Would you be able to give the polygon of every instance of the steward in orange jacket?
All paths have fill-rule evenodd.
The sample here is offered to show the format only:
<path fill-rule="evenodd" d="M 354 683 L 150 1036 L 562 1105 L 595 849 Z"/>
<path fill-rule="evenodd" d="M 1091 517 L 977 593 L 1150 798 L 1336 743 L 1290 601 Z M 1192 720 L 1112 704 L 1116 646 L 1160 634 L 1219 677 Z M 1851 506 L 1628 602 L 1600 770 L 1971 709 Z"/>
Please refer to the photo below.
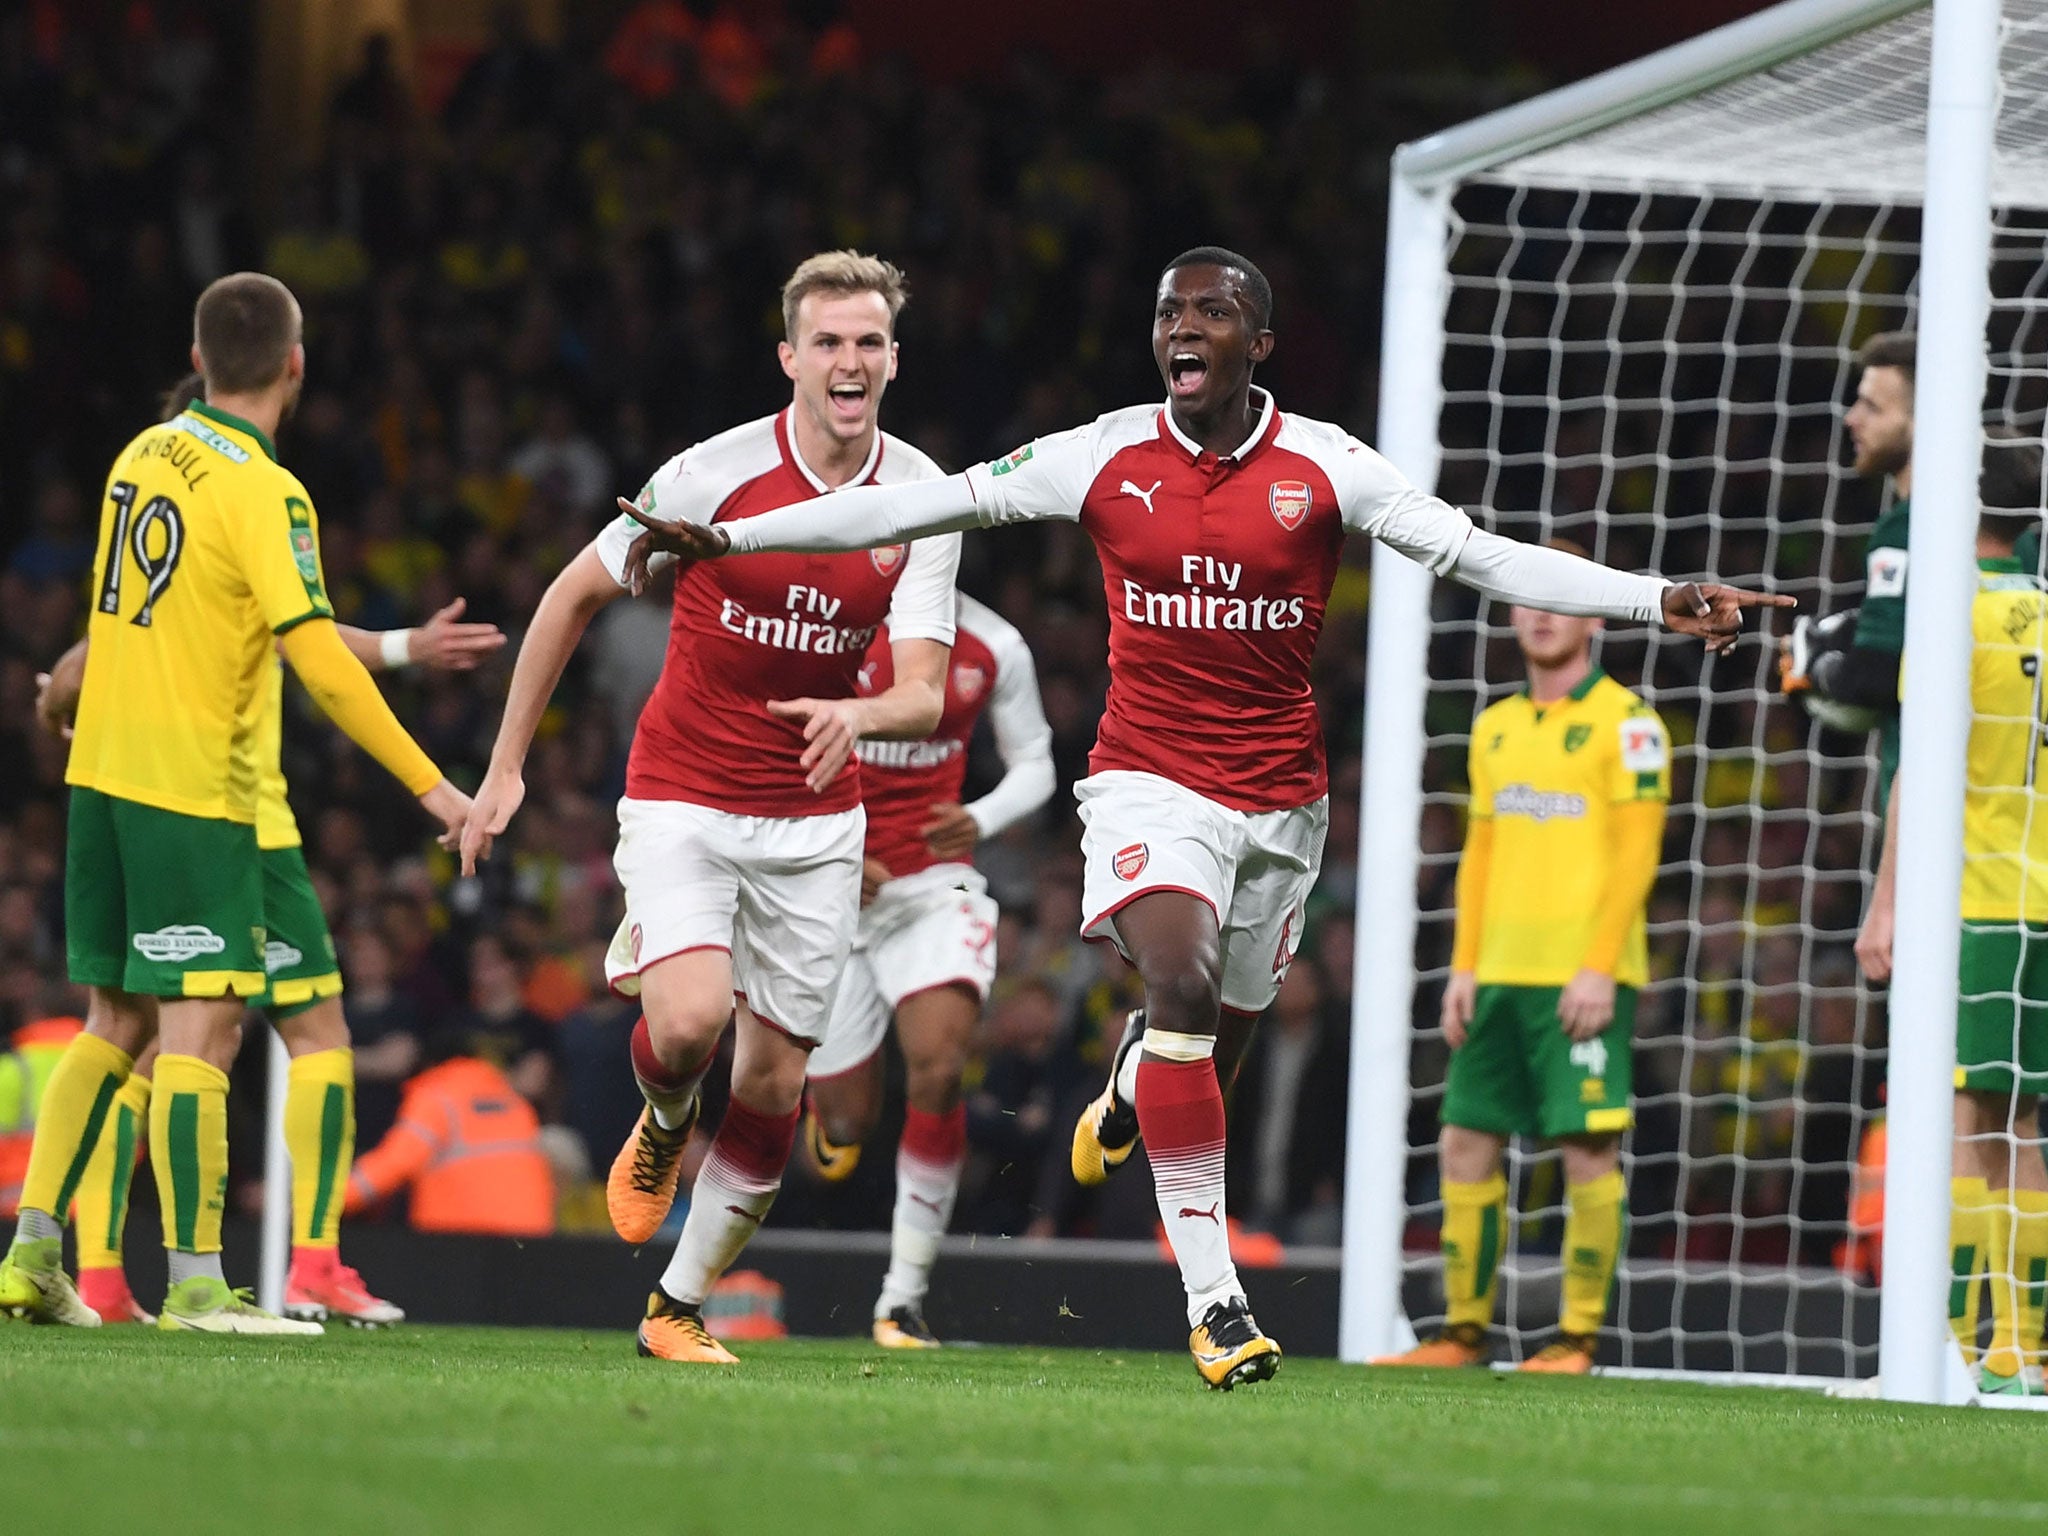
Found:
<path fill-rule="evenodd" d="M 416 1230 L 523 1236 L 548 1235 L 556 1225 L 553 1171 L 540 1143 L 538 1116 L 497 1067 L 482 1059 L 458 1055 L 434 1064 L 407 1082 L 396 1124 L 379 1145 L 355 1162 L 344 1210 L 352 1214 L 411 1185 L 410 1222 Z"/>

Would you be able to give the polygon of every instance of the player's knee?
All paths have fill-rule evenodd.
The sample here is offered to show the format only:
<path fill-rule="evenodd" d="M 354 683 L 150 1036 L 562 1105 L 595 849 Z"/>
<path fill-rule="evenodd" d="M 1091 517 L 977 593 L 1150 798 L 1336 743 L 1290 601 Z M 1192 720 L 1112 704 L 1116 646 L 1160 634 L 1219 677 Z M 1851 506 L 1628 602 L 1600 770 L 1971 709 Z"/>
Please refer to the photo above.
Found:
<path fill-rule="evenodd" d="M 655 1055 L 666 1065 L 682 1071 L 691 1068 L 715 1050 L 732 1016 L 729 999 L 666 999 L 643 998 L 643 1010 Z"/>
<path fill-rule="evenodd" d="M 1200 956 L 1190 956 L 1178 963 L 1141 972 L 1144 983 L 1148 1026 L 1179 1033 L 1212 1034 L 1216 1031 L 1220 1010 L 1220 977 L 1214 964 L 1203 964 Z"/>
<path fill-rule="evenodd" d="M 778 1115 L 792 1113 L 802 1101 L 806 1078 L 804 1057 L 800 1050 L 735 1060 L 732 1082 L 732 1093 L 750 1107 L 764 1114 Z"/>

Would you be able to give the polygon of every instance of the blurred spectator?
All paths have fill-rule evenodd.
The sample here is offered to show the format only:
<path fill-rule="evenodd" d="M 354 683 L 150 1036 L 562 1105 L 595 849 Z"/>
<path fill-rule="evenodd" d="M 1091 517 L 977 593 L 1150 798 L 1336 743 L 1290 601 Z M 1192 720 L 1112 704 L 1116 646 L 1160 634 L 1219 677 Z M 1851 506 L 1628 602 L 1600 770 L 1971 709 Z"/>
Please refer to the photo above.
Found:
<path fill-rule="evenodd" d="M 970 1165 L 962 1186 L 973 1189 L 974 1230 L 1010 1234 L 1024 1231 L 1036 1214 L 1033 1201 L 1041 1164 L 1052 1150 L 1064 1155 L 1069 1125 L 1056 1123 L 1054 1113 L 1064 1096 L 1055 1054 L 1061 1034 L 1060 1000 L 1051 985 L 1034 977 L 1023 982 L 997 1005 L 987 1020 L 980 1081 L 968 1093 L 966 1104 Z"/>
<path fill-rule="evenodd" d="M 401 1085 L 419 1069 L 424 1025 L 413 1001 L 394 989 L 392 952 L 379 930 L 365 922 L 346 930 L 340 946 L 346 984 L 345 1007 L 353 1048 L 356 1085 L 357 1139 L 361 1145 L 376 1145 L 396 1121 Z"/>
<path fill-rule="evenodd" d="M 470 1008 L 459 1016 L 452 1029 L 466 1055 L 486 1060 L 503 1073 L 514 1090 L 535 1106 L 551 1102 L 555 1083 L 555 1042 L 550 1024 L 525 1006 L 521 971 L 506 942 L 488 933 L 475 938 L 469 946 Z"/>

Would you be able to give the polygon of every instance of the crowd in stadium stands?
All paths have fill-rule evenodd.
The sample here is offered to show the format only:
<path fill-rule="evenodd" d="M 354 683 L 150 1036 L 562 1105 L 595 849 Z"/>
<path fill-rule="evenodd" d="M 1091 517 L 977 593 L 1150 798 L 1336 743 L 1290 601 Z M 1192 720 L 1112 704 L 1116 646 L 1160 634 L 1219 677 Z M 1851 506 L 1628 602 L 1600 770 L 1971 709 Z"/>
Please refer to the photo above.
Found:
<path fill-rule="evenodd" d="M 730 17 L 654 0 L 628 7 L 565 7 L 574 36 L 547 48 L 509 25 L 442 102 L 422 103 L 376 39 L 333 97 L 318 151 L 300 165 L 247 144 L 249 37 L 208 8 L 124 4 L 116 27 L 49 5 L 0 16 L 0 504 L 13 539 L 0 574 L 0 1013 L 9 1024 L 61 1007 L 62 747 L 33 728 L 34 675 L 79 634 L 104 467 L 184 368 L 192 297 L 214 275 L 254 265 L 283 278 L 305 303 L 310 381 L 280 446 L 319 508 L 328 585 L 343 620 L 373 629 L 413 624 L 457 597 L 515 639 L 549 578 L 668 454 L 787 398 L 773 355 L 780 279 L 812 250 L 853 244 L 899 261 L 913 284 L 884 423 L 953 468 L 1159 390 L 1142 329 L 1158 264 L 1180 247 L 1215 239 L 1252 251 L 1273 280 L 1282 345 L 1262 375 L 1285 406 L 1371 430 L 1385 150 L 1434 122 L 1279 59 L 1205 82 L 1157 66 L 1102 82 L 1021 57 L 997 80 L 934 86 L 836 24 L 758 36 Z M 284 766 L 348 978 L 364 1149 L 374 1146 L 433 1039 L 452 1029 L 538 1107 L 572 1226 L 604 1221 L 586 1195 L 640 1106 L 623 1061 L 633 1006 L 607 998 L 600 961 L 621 909 L 610 857 L 630 728 L 660 664 L 667 618 L 661 601 L 612 604 L 580 652 L 528 765 L 526 810 L 478 880 L 460 880 L 400 791 L 294 696 Z M 1150 1235 L 1156 1216 L 1143 1173 L 1084 1193 L 1066 1176 L 1068 1132 L 1137 989 L 1112 954 L 1078 942 L 1079 875 L 1068 785 L 1083 772 L 1105 683 L 1101 578 L 1079 529 L 1057 524 L 969 538 L 961 581 L 1023 629 L 1039 666 L 1061 788 L 1044 815 L 981 852 L 1003 914 L 1000 975 L 968 1080 L 972 1161 L 956 1224 L 973 1231 Z M 1713 882 L 1696 913 L 1666 911 L 1660 976 L 1690 976 L 1726 1049 L 1667 1050 L 1680 1015 L 1646 1026 L 1642 1081 L 1668 1097 L 1645 1112 L 1637 1151 L 1749 1152 L 1745 1183 L 1636 1193 L 1637 1246 L 1672 1242 L 1672 1209 L 1785 1211 L 1839 1224 L 1847 1189 L 1788 1178 L 1797 1157 L 1849 1158 L 1846 1104 L 1875 1090 L 1845 1074 L 1856 1014 L 1801 1001 L 1798 926 L 1756 931 L 1749 840 L 1673 815 L 1674 857 L 1704 837 Z M 1328 860 L 1302 953 L 1236 1092 L 1232 1211 L 1289 1242 L 1335 1241 L 1342 1161 L 1365 601 L 1362 549 L 1334 593 L 1317 676 L 1335 766 Z M 482 771 L 511 654 L 478 673 L 387 680 L 423 747 L 467 784 Z M 791 1181 L 772 1223 L 886 1225 L 890 1160 L 872 1157 L 847 1190 Z M 237 1093 L 238 1179 L 253 1173 L 257 1094 Z M 1835 911 L 1786 914 L 1847 937 L 1860 887 L 1845 880 Z M 1773 822 L 1763 856 L 1788 869 L 1815 855 Z M 1795 762 L 1771 760 L 1777 806 L 1808 804 Z M 1425 851 L 1456 851 L 1456 815 L 1432 808 Z M 1762 569 L 1760 542 L 1717 551 L 1724 576 Z M 1708 724 L 1733 744 L 1752 739 L 1727 699 Z M 1850 871 L 1862 850 L 1830 833 L 1819 856 Z M 1769 1110 L 1674 1110 L 1680 1093 Z M 1439 675 L 1470 675 L 1469 655 L 1446 640 Z M 1759 945 L 1755 984 L 1737 979 L 1749 937 Z M 1659 555 L 1664 569 L 1694 565 L 1679 540 Z M 1453 464 L 1447 495 L 1479 501 Z M 1433 787 L 1457 788 L 1447 755 Z"/>

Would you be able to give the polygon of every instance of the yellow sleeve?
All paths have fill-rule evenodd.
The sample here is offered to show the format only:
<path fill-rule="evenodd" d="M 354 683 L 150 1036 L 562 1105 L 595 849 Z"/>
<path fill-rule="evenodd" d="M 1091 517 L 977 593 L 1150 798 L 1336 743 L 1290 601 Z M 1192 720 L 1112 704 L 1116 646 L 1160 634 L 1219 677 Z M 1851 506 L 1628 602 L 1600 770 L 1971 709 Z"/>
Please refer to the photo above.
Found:
<path fill-rule="evenodd" d="M 1617 753 L 1610 797 L 1615 805 L 1642 800 L 1668 801 L 1670 794 L 1670 771 L 1671 755 L 1667 729 L 1659 716 L 1646 706 L 1637 706 L 1618 721 Z"/>
<path fill-rule="evenodd" d="M 400 724 L 366 670 L 344 645 L 332 620 L 321 615 L 322 622 L 300 623 L 280 636 L 285 657 L 320 707 L 355 742 L 417 796 L 434 787 L 444 776 Z"/>
<path fill-rule="evenodd" d="M 1489 818 L 1471 820 L 1460 862 L 1456 885 L 1456 916 L 1452 962 L 1453 971 L 1474 971 L 1480 946 L 1486 885 L 1490 872 L 1494 822 Z"/>
<path fill-rule="evenodd" d="M 1666 807 L 1663 798 L 1641 798 L 1614 807 L 1608 876 L 1596 913 L 1591 940 L 1581 967 L 1612 976 L 1631 928 L 1644 911 L 1660 862 Z"/>
<path fill-rule="evenodd" d="M 238 551 L 246 578 L 269 628 L 280 635 L 311 619 L 332 619 L 333 610 L 325 590 L 318 543 L 317 520 L 308 499 L 290 489 L 274 492 L 268 486 L 258 494 L 258 505 L 236 524 Z M 286 487 L 297 487 L 287 477 Z"/>

